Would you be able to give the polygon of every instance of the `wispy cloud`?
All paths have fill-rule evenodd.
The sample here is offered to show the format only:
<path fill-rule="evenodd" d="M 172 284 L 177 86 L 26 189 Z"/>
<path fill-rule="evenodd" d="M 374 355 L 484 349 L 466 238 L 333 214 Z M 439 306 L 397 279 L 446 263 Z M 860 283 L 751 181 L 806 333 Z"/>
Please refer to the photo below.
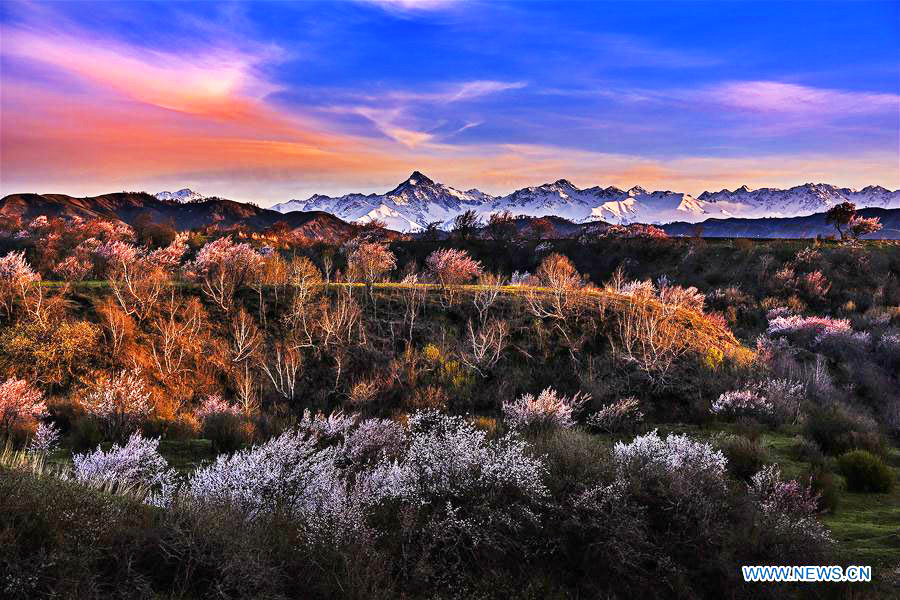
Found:
<path fill-rule="evenodd" d="M 702 94 L 725 107 L 753 112 L 775 114 L 794 114 L 816 116 L 837 116 L 880 113 L 900 110 L 900 95 L 884 93 L 862 92 L 810 87 L 801 85 L 771 81 L 748 81 L 744 82 L 731 82 L 714 86 Z"/>
<path fill-rule="evenodd" d="M 459 0 L 355 0 L 359 3 L 376 5 L 387 11 L 407 14 L 414 12 L 442 10 L 459 3 Z"/>

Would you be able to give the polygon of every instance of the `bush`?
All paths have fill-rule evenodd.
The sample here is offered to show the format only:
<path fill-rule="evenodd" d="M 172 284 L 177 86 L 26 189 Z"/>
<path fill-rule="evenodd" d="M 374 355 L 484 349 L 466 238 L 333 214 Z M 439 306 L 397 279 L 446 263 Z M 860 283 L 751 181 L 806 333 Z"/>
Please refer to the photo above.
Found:
<path fill-rule="evenodd" d="M 822 512 L 835 513 L 839 504 L 839 487 L 832 473 L 820 467 L 815 467 L 803 477 L 810 482 L 810 486 L 812 490 L 818 497 L 818 507 Z"/>
<path fill-rule="evenodd" d="M 848 489 L 852 491 L 865 492 L 886 493 L 891 491 L 895 482 L 894 473 L 880 458 L 864 450 L 854 450 L 841 455 L 838 459 L 838 468 L 847 481 Z"/>
<path fill-rule="evenodd" d="M 875 423 L 859 415 L 852 415 L 846 408 L 837 405 L 829 407 L 812 409 L 806 419 L 804 431 L 806 436 L 816 442 L 825 453 L 832 455 L 838 455 L 854 449 L 863 449 L 879 454 L 883 452 L 883 444 Z"/>
<path fill-rule="evenodd" d="M 512 429 L 557 427 L 564 428 L 570 428 L 575 425 L 574 414 L 589 400 L 589 396 L 576 393 L 571 399 L 560 395 L 554 390 L 548 387 L 536 397 L 530 394 L 525 394 L 515 401 L 503 403 L 502 408 L 506 421 Z"/>
<path fill-rule="evenodd" d="M 765 465 L 769 459 L 767 451 L 756 442 L 742 436 L 731 435 L 722 439 L 718 445 L 727 459 L 727 466 L 730 473 L 739 479 L 747 481 Z"/>
<path fill-rule="evenodd" d="M 639 409 L 640 404 L 636 397 L 628 397 L 609 404 L 587 418 L 587 427 L 608 433 L 616 433 L 626 431 L 632 431 L 637 428 L 643 420 L 645 414 Z"/>
<path fill-rule="evenodd" d="M 239 449 L 250 441 L 252 429 L 245 421 L 241 415 L 225 412 L 209 414 L 202 422 L 202 436 L 211 441 L 214 450 L 218 453 L 228 453 Z"/>

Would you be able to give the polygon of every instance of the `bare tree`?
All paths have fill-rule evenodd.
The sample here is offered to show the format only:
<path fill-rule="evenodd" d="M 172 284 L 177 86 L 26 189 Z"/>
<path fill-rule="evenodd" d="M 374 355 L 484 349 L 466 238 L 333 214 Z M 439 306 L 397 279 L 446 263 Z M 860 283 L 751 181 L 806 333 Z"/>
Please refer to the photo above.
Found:
<path fill-rule="evenodd" d="M 491 273 L 485 273 L 479 277 L 477 290 L 473 296 L 473 302 L 479 317 L 479 321 L 482 326 L 486 323 L 489 312 L 491 308 L 495 303 L 500 294 L 505 281 L 500 277 Z"/>
<path fill-rule="evenodd" d="M 239 363 L 249 359 L 253 356 L 259 343 L 259 330 L 248 313 L 241 306 L 232 321 L 232 332 L 231 359 L 233 363 Z"/>
<path fill-rule="evenodd" d="M 471 321 L 467 323 L 469 350 L 462 354 L 462 362 L 483 376 L 487 370 L 491 369 L 498 361 L 506 345 L 509 330 L 507 322 L 501 320 L 493 320 L 475 330 Z"/>
<path fill-rule="evenodd" d="M 272 384 L 277 393 L 290 402 L 295 398 L 302 369 L 302 356 L 299 349 L 288 343 L 279 343 L 273 343 L 271 348 L 260 362 L 260 366 Z"/>

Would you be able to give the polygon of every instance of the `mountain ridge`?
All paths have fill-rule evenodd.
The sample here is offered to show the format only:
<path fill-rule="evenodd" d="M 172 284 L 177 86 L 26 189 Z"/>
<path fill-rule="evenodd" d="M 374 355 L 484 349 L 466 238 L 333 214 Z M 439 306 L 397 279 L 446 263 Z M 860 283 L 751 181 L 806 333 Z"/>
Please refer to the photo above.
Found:
<path fill-rule="evenodd" d="M 306 200 L 292 200 L 274 205 L 271 209 L 286 213 L 294 211 L 321 210 L 352 222 L 383 221 L 389 228 L 404 232 L 423 231 L 431 222 L 438 222 L 443 229 L 449 228 L 457 214 L 473 209 L 483 220 L 495 213 L 509 211 L 515 216 L 557 216 L 579 223 L 606 221 L 617 224 L 640 222 L 656 224 L 683 221 L 695 223 L 711 218 L 797 217 L 822 212 L 841 202 L 852 202 L 859 207 L 900 208 L 900 190 L 891 191 L 881 186 L 870 185 L 859 190 L 820 183 L 809 183 L 789 188 L 767 188 L 752 189 L 744 185 L 733 190 L 706 191 L 697 196 L 669 190 L 649 191 L 638 185 L 624 191 L 614 186 L 579 188 L 567 179 L 561 178 L 551 183 L 521 188 L 503 196 L 494 196 L 473 188 L 464 192 L 437 182 L 416 169 L 405 181 L 384 194 L 352 193 L 337 197 L 315 194 Z"/>

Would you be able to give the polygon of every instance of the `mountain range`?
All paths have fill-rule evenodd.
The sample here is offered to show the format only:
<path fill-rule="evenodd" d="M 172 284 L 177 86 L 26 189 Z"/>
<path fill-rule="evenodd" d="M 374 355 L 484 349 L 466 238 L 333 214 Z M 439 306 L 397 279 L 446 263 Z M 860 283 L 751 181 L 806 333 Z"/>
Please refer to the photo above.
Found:
<path fill-rule="evenodd" d="M 283 213 L 251 204 L 211 197 L 184 202 L 165 200 L 143 192 L 118 192 L 91 197 L 75 197 L 63 194 L 12 194 L 0 199 L 0 222 L 27 223 L 39 216 L 118 220 L 134 225 L 147 218 L 157 223 L 169 223 L 178 231 L 194 229 L 224 231 L 264 232 L 275 229 L 290 233 L 297 241 L 340 243 L 355 234 L 360 228 L 326 211 L 291 212 Z M 675 221 L 661 226 L 669 235 L 719 237 L 800 238 L 835 234 L 833 227 L 825 222 L 823 211 L 815 214 L 797 217 L 735 218 L 708 218 L 699 222 L 695 219 Z M 578 222 L 555 215 L 544 218 L 552 227 L 554 236 L 575 238 L 604 230 L 607 225 L 604 221 L 590 220 Z M 900 239 L 900 208 L 871 207 L 859 210 L 859 215 L 879 218 L 884 229 L 867 237 L 877 239 Z M 428 185 L 419 186 L 419 178 L 415 184 L 410 183 L 395 197 L 410 204 L 419 203 L 427 209 Z M 540 214 L 540 205 L 535 202 L 535 190 L 554 186 L 558 189 L 568 187 L 563 182 L 537 188 L 528 188 L 517 196 L 522 205 Z M 469 195 L 448 206 L 444 214 L 449 216 L 456 210 L 469 206 L 489 209 L 491 205 L 473 201 L 471 192 L 464 192 Z M 518 232 L 524 232 L 537 217 L 524 215 L 514 221 Z M 387 231 L 383 234 L 391 240 L 401 236 L 396 231 Z"/>
<path fill-rule="evenodd" d="M 900 190 L 892 191 L 879 186 L 870 186 L 857 190 L 826 184 L 809 183 L 787 189 L 769 188 L 753 189 L 743 186 L 733 191 L 704 192 L 698 196 L 672 191 L 650 191 L 638 186 L 624 190 L 612 186 L 604 188 L 599 186 L 581 189 L 565 179 L 533 187 L 522 188 L 504 196 L 494 196 L 476 189 L 461 191 L 433 180 L 416 170 L 397 187 L 383 194 L 353 193 L 337 197 L 316 194 L 305 200 L 294 200 L 274 205 L 272 209 L 284 213 L 315 210 L 323 211 L 353 222 L 383 221 L 388 228 L 403 232 L 418 232 L 437 221 L 443 229 L 449 228 L 457 215 L 467 210 L 473 210 L 485 219 L 491 214 L 509 210 L 514 216 L 557 216 L 579 223 L 598 221 L 620 224 L 637 222 L 659 224 L 673 222 L 697 223 L 712 218 L 796 217 L 822 212 L 841 202 L 853 202 L 857 207 L 900 208 Z"/>

